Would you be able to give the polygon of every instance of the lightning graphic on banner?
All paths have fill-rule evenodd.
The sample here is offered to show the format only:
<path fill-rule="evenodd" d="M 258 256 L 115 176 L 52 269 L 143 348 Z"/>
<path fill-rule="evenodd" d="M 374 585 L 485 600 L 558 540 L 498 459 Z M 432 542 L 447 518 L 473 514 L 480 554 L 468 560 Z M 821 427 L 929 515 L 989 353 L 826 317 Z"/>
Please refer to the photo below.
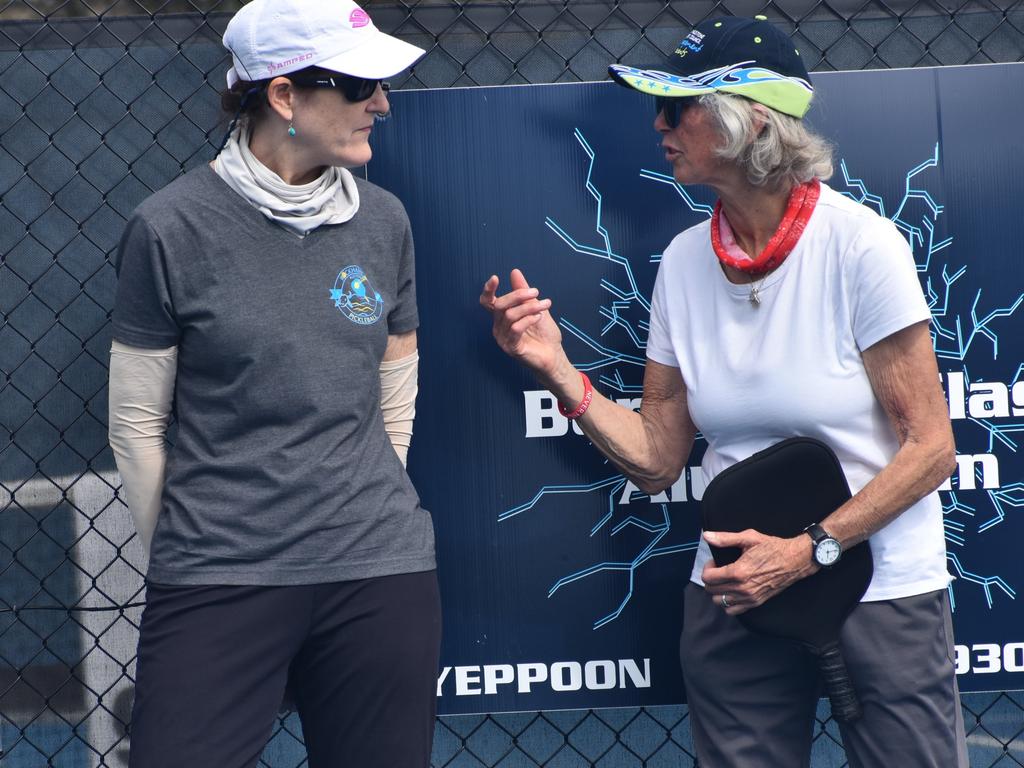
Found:
<path fill-rule="evenodd" d="M 970 381 L 966 364 L 967 354 L 974 346 L 976 357 L 985 353 L 976 346 L 985 338 L 990 342 L 992 360 L 998 359 L 999 335 L 994 326 L 1017 311 L 1024 300 L 1024 294 L 1020 294 L 1007 306 L 982 309 L 982 290 L 978 290 L 971 301 L 969 317 L 950 311 L 950 298 L 955 284 L 966 276 L 968 268 L 964 265 L 951 269 L 947 262 L 938 267 L 936 255 L 952 246 L 953 237 L 936 238 L 936 222 L 945 210 L 927 190 L 918 185 L 917 177 L 940 164 L 940 146 L 937 142 L 930 157 L 906 173 L 902 197 L 893 212 L 887 211 L 883 197 L 870 192 L 864 181 L 851 175 L 845 161 L 841 161 L 840 168 L 847 190 L 842 193 L 856 201 L 874 208 L 879 214 L 890 218 L 907 239 L 913 251 L 918 272 L 924 277 L 924 290 L 932 315 L 932 337 L 936 356 L 941 360 L 951 360 L 960 363 L 965 381 Z M 979 536 L 1005 520 L 1007 508 L 1024 507 L 1024 483 L 1014 483 L 998 489 L 985 491 L 994 513 L 972 526 L 978 515 L 977 509 L 960 501 L 953 490 L 942 492 L 945 531 L 951 572 L 961 581 L 976 585 L 982 589 L 989 609 L 995 604 L 993 590 L 998 590 L 1014 600 L 1016 592 L 1006 580 L 997 575 L 982 575 L 967 567 L 959 550 L 968 546 L 970 528 Z M 1024 431 L 1024 424 L 995 424 L 992 420 L 971 417 L 966 421 L 988 431 L 990 452 L 996 440 L 1015 454 L 1019 444 L 1008 435 Z M 923 203 L 924 211 L 916 221 L 910 216 L 914 200 Z M 955 609 L 956 603 L 955 588 L 950 585 L 950 598 Z M 1017 381 L 1024 366 L 1019 366 L 1012 380 Z M 979 468 L 973 467 L 968 471 L 979 472 Z"/>

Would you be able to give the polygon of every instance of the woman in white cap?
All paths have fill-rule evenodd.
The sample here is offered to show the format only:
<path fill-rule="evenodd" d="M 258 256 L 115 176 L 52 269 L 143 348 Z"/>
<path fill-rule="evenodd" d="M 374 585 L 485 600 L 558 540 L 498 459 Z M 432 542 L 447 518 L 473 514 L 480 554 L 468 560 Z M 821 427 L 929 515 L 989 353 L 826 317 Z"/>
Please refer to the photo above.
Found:
<path fill-rule="evenodd" d="M 665 250 L 654 289 L 641 410 L 636 413 L 601 396 L 566 357 L 550 304 L 514 270 L 509 293 L 497 296 L 498 277 L 489 278 L 479 300 L 493 314 L 494 337 L 504 350 L 530 368 L 599 449 L 642 489 L 654 495 L 674 483 L 685 466 L 698 429 L 709 443 L 701 465 L 706 479 L 789 436 L 809 436 L 829 444 L 838 456 L 854 497 L 804 532 L 787 539 L 748 530 L 742 533 L 704 532 L 686 591 L 681 656 L 694 743 L 700 765 L 709 768 L 797 768 L 809 765 L 819 682 L 817 659 L 788 641 L 755 635 L 736 617 L 839 559 L 843 549 L 868 540 L 876 562 L 870 587 L 841 629 L 841 647 L 864 716 L 839 725 L 851 767 L 905 765 L 917 768 L 968 768 L 955 674 L 941 503 L 935 491 L 955 466 L 952 433 L 929 335 L 929 315 L 908 245 L 891 222 L 823 185 L 831 173 L 831 150 L 801 122 L 814 93 L 805 67 L 789 38 L 763 19 L 719 18 L 697 24 L 662 64 L 644 69 L 615 65 L 610 72 L 619 83 L 656 97 L 656 128 L 677 183 L 709 185 L 720 197 L 712 219 L 680 233 Z M 735 564 L 716 568 L 707 543 L 743 551 Z"/>
<path fill-rule="evenodd" d="M 432 524 L 404 470 L 416 397 L 416 304 L 411 231 L 400 201 L 348 171 L 370 161 L 370 132 L 389 109 L 385 79 L 411 66 L 424 52 L 377 30 L 364 10 L 348 0 L 252 0 L 230 21 L 223 39 L 233 58 L 224 101 L 235 113 L 229 138 L 213 163 L 194 169 L 142 203 L 128 223 L 120 248 L 110 375 L 110 437 L 139 536 L 148 550 L 147 604 L 141 623 L 129 763 L 136 768 L 230 768 L 257 765 L 274 723 L 287 684 L 294 696 L 312 768 L 427 768 L 434 725 L 441 620 Z M 165 457 L 164 434 L 172 407 L 179 425 L 173 446 Z"/>

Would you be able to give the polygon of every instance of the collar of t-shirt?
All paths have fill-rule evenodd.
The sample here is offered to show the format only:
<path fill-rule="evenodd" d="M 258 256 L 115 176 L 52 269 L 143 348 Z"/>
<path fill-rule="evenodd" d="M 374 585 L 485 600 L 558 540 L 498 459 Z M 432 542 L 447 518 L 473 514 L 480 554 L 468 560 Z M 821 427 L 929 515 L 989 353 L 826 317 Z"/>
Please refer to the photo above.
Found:
<path fill-rule="evenodd" d="M 249 125 L 244 123 L 236 128 L 213 164 L 213 170 L 235 191 L 271 220 L 302 236 L 321 225 L 345 223 L 354 216 L 359 206 L 359 194 L 354 178 L 346 168 L 329 166 L 320 177 L 306 184 L 290 185 L 256 158 L 249 148 Z"/>

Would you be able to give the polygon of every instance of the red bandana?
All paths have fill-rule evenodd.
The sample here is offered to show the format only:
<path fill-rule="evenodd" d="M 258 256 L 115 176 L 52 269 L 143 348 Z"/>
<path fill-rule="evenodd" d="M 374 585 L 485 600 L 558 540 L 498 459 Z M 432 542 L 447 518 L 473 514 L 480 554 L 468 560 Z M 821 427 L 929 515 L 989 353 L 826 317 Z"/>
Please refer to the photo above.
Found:
<path fill-rule="evenodd" d="M 815 179 L 795 187 L 790 194 L 785 213 L 776 231 L 762 252 L 754 259 L 730 252 L 738 250 L 734 242 L 723 242 L 723 228 L 731 236 L 731 231 L 722 211 L 721 199 L 716 203 L 711 222 L 711 238 L 713 247 L 719 261 L 750 275 L 762 275 L 780 266 L 796 245 L 803 232 L 820 196 L 820 182 Z M 726 240 L 733 239 L 727 236 Z"/>

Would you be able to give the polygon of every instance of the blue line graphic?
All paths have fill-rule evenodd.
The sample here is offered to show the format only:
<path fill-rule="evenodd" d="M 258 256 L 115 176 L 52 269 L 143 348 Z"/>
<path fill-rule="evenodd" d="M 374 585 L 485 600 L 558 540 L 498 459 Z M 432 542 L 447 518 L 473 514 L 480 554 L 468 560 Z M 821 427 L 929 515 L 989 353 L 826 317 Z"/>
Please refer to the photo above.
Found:
<path fill-rule="evenodd" d="M 661 548 L 656 546 L 672 527 L 667 504 L 660 504 L 663 516 L 662 522 L 655 525 L 631 515 L 612 530 L 611 535 L 615 535 L 625 527 L 634 526 L 653 534 L 653 538 L 631 562 L 602 562 L 561 578 L 553 585 L 548 594 L 549 598 L 563 586 L 598 573 L 610 571 L 628 572 L 628 589 L 623 599 L 615 610 L 594 622 L 592 629 L 596 630 L 619 617 L 633 595 L 635 571 L 644 563 L 655 557 L 696 550 L 697 541 Z"/>
<path fill-rule="evenodd" d="M 936 233 L 936 223 L 945 210 L 919 182 L 918 177 L 940 164 L 940 147 L 937 143 L 930 157 L 906 173 L 902 197 L 889 215 L 883 197 L 871 192 L 864 181 L 851 175 L 845 161 L 841 161 L 840 167 L 847 190 L 843 194 L 875 209 L 882 215 L 888 215 L 907 239 L 913 252 L 918 272 L 924 277 L 924 290 L 932 316 L 932 340 L 938 359 L 960 362 L 966 383 L 970 381 L 965 362 L 968 353 L 983 338 L 991 342 L 992 360 L 998 359 L 999 345 L 998 322 L 1013 315 L 1024 301 L 1024 292 L 1007 306 L 981 310 L 981 289 L 974 295 L 968 317 L 950 311 L 950 301 L 955 284 L 967 275 L 966 265 L 951 267 L 947 262 L 938 267 L 936 255 L 951 248 L 953 237 L 940 238 Z M 985 533 L 1004 521 L 1008 510 L 1024 506 L 1024 483 L 1015 484 L 984 492 L 994 512 L 980 523 L 977 508 L 960 501 L 954 491 L 943 492 L 944 527 L 950 570 L 958 578 L 948 589 L 955 608 L 958 582 L 981 586 L 989 609 L 993 607 L 993 586 L 1013 600 L 1017 592 L 1001 577 L 980 575 L 963 563 L 971 537 Z M 987 431 L 989 452 L 998 443 L 1015 453 L 1019 442 L 1010 436 L 1024 431 L 1024 423 L 997 424 L 988 419 L 968 417 L 967 422 Z M 924 204 L 925 212 L 918 221 L 912 220 L 908 212 L 910 203 L 916 199 Z M 973 467 L 975 486 L 982 489 L 983 476 L 980 467 Z M 1024 365 L 1019 365 L 1012 380 L 1019 380 Z"/>

